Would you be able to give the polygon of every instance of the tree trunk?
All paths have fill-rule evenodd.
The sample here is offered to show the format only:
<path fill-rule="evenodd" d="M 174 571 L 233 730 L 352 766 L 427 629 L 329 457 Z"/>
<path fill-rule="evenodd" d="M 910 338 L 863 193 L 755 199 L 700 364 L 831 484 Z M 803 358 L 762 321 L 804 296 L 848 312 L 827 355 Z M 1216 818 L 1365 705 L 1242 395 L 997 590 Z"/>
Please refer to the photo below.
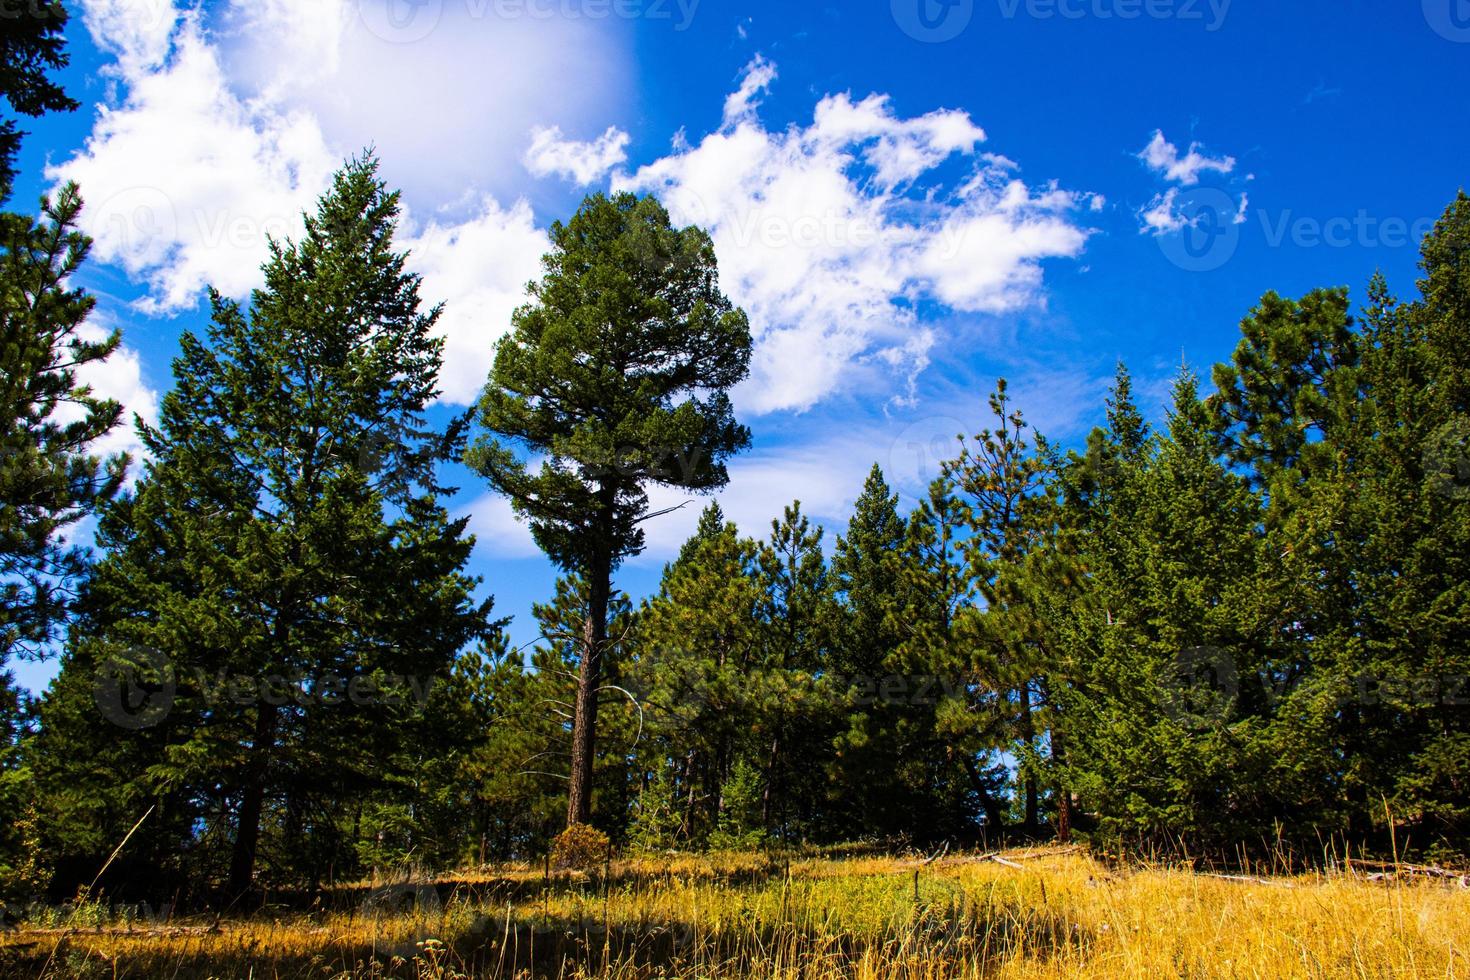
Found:
<path fill-rule="evenodd" d="M 1034 837 L 1037 833 L 1039 808 L 1038 789 L 1034 773 L 1028 771 L 1024 779 L 1024 827 L 1026 835 Z M 1020 710 L 1021 734 L 1028 747 L 1034 747 L 1035 731 L 1032 717 L 1030 683 L 1028 680 L 1020 689 Z"/>
<path fill-rule="evenodd" d="M 779 756 L 780 735 L 779 731 L 773 739 L 770 746 L 762 804 L 762 821 L 763 829 L 771 829 L 772 809 L 777 791 L 776 781 Z"/>
<path fill-rule="evenodd" d="M 990 831 L 1003 836 L 1005 828 L 1004 814 L 999 804 L 986 787 L 976 764 L 970 756 L 963 756 L 964 767 L 986 815 L 987 837 Z"/>
<path fill-rule="evenodd" d="M 588 565 L 588 608 L 583 630 L 581 657 L 573 725 L 573 740 L 567 818 L 568 825 L 590 823 L 592 782 L 594 765 L 597 709 L 607 626 L 606 618 L 609 601 L 611 566 L 605 555 L 597 555 Z"/>
<path fill-rule="evenodd" d="M 1070 842 L 1071 824 L 1071 794 L 1067 788 L 1059 783 L 1056 789 L 1058 804 L 1057 835 L 1059 843 L 1066 844 Z M 1055 767 L 1063 763 L 1065 758 L 1062 735 L 1054 726 L 1051 733 L 1052 758 Z"/>
<path fill-rule="evenodd" d="M 247 893 L 253 884 L 253 873 L 258 847 L 260 826 L 268 772 L 269 758 L 274 742 L 277 707 L 262 700 L 259 704 L 250 761 L 247 767 L 242 799 L 237 815 L 237 826 L 230 867 L 228 891 L 232 898 L 237 898 Z"/>

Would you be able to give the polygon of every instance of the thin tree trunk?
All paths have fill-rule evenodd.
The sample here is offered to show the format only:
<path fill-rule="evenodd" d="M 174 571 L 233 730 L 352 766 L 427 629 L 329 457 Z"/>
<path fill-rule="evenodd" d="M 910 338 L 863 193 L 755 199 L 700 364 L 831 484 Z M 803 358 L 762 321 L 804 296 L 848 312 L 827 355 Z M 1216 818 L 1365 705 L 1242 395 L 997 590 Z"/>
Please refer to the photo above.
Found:
<path fill-rule="evenodd" d="M 1035 775 L 1028 771 L 1024 779 L 1024 826 L 1026 834 L 1034 837 L 1038 830 L 1039 796 Z M 1032 717 L 1030 688 L 1028 680 L 1020 689 L 1020 709 L 1021 735 L 1028 747 L 1034 746 L 1035 731 Z"/>
<path fill-rule="evenodd" d="M 582 648 L 573 726 L 573 740 L 567 818 L 568 825 L 590 823 L 592 783 L 595 755 L 597 708 L 606 635 L 611 573 L 610 562 L 601 554 L 592 560 L 588 576 L 588 609 L 583 631 Z"/>
<path fill-rule="evenodd" d="M 777 768 L 779 757 L 780 734 L 778 733 L 771 742 L 762 803 L 762 821 L 763 829 L 769 829 L 771 825 L 772 807 L 776 793 Z"/>
<path fill-rule="evenodd" d="M 245 894 L 253 884 L 253 872 L 258 849 L 260 825 L 268 771 L 269 758 L 274 742 L 277 707 L 262 700 L 259 704 L 250 761 L 247 767 L 243 796 L 237 815 L 236 834 L 232 854 L 229 878 L 229 894 L 236 898 Z"/>
<path fill-rule="evenodd" d="M 685 840 L 692 840 L 695 829 L 695 808 L 697 800 L 697 791 L 696 767 L 697 751 L 692 749 L 686 754 L 685 769 L 687 788 L 683 822 L 683 836 Z"/>
<path fill-rule="evenodd" d="M 1005 833 L 1004 815 L 999 804 L 991 794 L 985 784 L 973 759 L 965 755 L 963 761 L 973 787 L 980 799 L 981 805 L 986 815 L 987 833 L 992 831 L 999 835 Z"/>
<path fill-rule="evenodd" d="M 1057 788 L 1058 812 L 1057 834 L 1059 843 L 1065 844 L 1070 842 L 1071 826 L 1071 793 L 1065 786 L 1059 784 Z M 1065 756 L 1062 734 L 1053 727 L 1051 734 L 1052 757 L 1054 765 L 1059 765 L 1064 762 Z"/>

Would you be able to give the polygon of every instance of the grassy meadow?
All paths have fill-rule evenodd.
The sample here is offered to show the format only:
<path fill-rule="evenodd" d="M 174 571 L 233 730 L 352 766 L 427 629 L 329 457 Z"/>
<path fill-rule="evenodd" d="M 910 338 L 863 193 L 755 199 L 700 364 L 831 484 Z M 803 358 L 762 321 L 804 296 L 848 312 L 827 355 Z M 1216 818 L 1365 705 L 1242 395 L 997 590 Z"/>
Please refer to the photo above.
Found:
<path fill-rule="evenodd" d="M 163 919 L 140 910 L 85 903 L 37 915 L 0 937 L 0 976 L 233 978 L 678 977 L 930 978 L 1005 977 L 1470 977 L 1470 879 L 1371 871 L 1350 864 L 1334 872 L 1291 876 L 1216 876 L 1160 865 L 1112 866 L 1078 849 L 1039 848 L 991 854 L 900 857 L 826 856 L 785 859 L 761 855 L 623 858 L 584 874 L 521 865 L 487 868 L 429 882 L 365 883 L 305 912 L 266 909 L 251 917 Z"/>

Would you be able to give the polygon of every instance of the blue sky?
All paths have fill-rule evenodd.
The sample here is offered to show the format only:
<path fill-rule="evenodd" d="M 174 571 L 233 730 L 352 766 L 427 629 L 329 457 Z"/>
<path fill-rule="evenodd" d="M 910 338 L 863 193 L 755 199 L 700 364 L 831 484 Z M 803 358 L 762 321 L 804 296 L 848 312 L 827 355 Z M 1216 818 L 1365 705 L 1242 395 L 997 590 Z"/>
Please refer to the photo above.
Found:
<path fill-rule="evenodd" d="M 756 437 L 720 500 L 748 533 L 758 533 L 794 497 L 835 536 L 873 461 L 905 492 L 920 490 L 952 435 L 981 425 L 985 395 L 1002 374 L 1039 430 L 1070 443 L 1096 422 L 1114 362 L 1126 359 L 1155 414 L 1181 360 L 1204 372 L 1233 348 L 1238 321 L 1261 293 L 1346 284 L 1358 299 L 1375 268 L 1402 294 L 1413 290 L 1417 239 L 1463 185 L 1470 153 L 1470 1 L 1297 0 L 890 0 L 832 5 L 674 0 L 235 0 L 191 6 L 166 0 L 77 0 L 69 35 L 73 63 L 63 78 L 82 110 L 31 124 L 16 201 L 25 203 L 67 178 L 81 182 L 96 247 L 84 283 L 100 297 L 97 324 L 123 327 L 125 348 L 93 381 L 147 418 L 167 384 L 180 330 L 202 328 L 205 283 L 242 297 L 254 284 L 266 233 L 291 233 L 340 160 L 373 143 L 408 207 L 400 237 L 424 277 L 424 297 L 447 302 L 444 416 L 473 397 L 553 220 L 567 216 L 589 189 L 629 188 L 659 193 L 677 218 L 711 228 L 727 291 L 750 312 L 757 345 L 753 377 L 736 392 L 736 408 Z M 473 565 L 521 644 L 534 638 L 529 605 L 551 594 L 554 575 L 504 506 L 465 472 L 454 508 L 472 515 L 479 542 Z M 654 527 L 648 553 L 621 570 L 618 586 L 644 595 L 703 507 L 698 500 Z M 23 682 L 41 684 L 52 668 L 20 664 Z"/>

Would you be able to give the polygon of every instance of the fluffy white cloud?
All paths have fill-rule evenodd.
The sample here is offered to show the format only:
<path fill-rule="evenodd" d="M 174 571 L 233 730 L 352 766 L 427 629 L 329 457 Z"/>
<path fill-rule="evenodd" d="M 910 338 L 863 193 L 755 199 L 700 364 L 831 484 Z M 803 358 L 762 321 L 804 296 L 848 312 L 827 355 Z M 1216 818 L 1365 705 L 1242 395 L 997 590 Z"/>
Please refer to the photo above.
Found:
<path fill-rule="evenodd" d="M 422 298 L 428 303 L 446 303 L 437 328 L 446 341 L 440 380 L 441 398 L 454 404 L 469 404 L 477 398 L 492 363 L 494 342 L 508 329 L 512 311 L 525 301 L 525 285 L 540 273 L 540 257 L 549 247 L 545 231 L 537 227 L 529 205 L 524 200 L 504 209 L 492 198 L 485 198 L 478 215 L 462 223 L 431 223 L 401 243 L 410 250 L 411 269 L 423 276 Z"/>
<path fill-rule="evenodd" d="M 49 179 L 79 181 L 88 202 L 81 225 L 95 240 L 94 257 L 118 265 L 150 286 L 144 309 L 162 313 L 192 306 L 207 283 L 230 295 L 242 296 L 258 282 L 258 266 L 266 255 L 266 236 L 295 230 L 301 210 L 324 188 L 338 157 L 328 149 L 314 120 L 307 113 L 243 102 L 229 90 L 215 51 L 195 16 L 184 17 L 172 38 L 173 54 L 160 68 L 139 69 L 142 62 L 121 62 L 129 93 L 120 107 L 100 107 L 94 127 L 83 149 L 69 161 L 47 169 Z"/>
<path fill-rule="evenodd" d="M 95 44 L 118 59 L 121 72 L 124 76 L 159 66 L 168 55 L 171 36 L 182 15 L 171 0 L 88 0 L 82 4 L 82 19 Z"/>
<path fill-rule="evenodd" d="M 1187 218 L 1176 210 L 1179 188 L 1169 188 L 1163 193 L 1155 196 L 1140 213 L 1143 231 L 1161 235 L 1180 231 L 1189 224 Z"/>
<path fill-rule="evenodd" d="M 78 180 L 88 200 L 82 227 L 95 239 L 94 258 L 119 266 L 148 289 L 138 308 L 150 314 L 167 314 L 194 307 L 208 284 L 240 299 L 259 283 L 259 266 L 267 257 L 267 236 L 299 235 L 301 211 L 309 209 L 343 159 L 375 139 L 366 126 L 373 115 L 388 180 L 406 161 L 385 149 L 404 132 L 427 127 L 425 141 L 433 142 L 436 115 L 424 107 L 452 103 L 455 114 L 475 105 L 443 96 L 443 71 L 400 80 L 402 107 L 372 95 L 382 78 L 426 58 L 443 57 L 463 67 L 482 63 L 487 53 L 458 51 L 466 38 L 446 20 L 412 43 L 398 43 L 375 18 L 373 0 L 268 1 L 230 5 L 209 25 L 201 12 L 182 13 L 164 0 L 85 0 L 82 16 L 117 60 L 111 69 L 121 88 L 112 101 L 99 107 L 92 132 L 80 152 L 47 172 L 50 180 Z M 460 404 L 473 400 L 488 371 L 495 339 L 504 331 L 547 244 L 523 200 L 504 207 L 489 193 L 459 198 L 453 213 L 438 211 L 420 227 L 409 213 L 398 242 L 413 251 L 413 268 L 424 276 L 423 299 L 447 302 L 439 329 L 446 338 L 443 398 Z M 496 36 L 492 46 L 517 43 L 520 62 L 506 53 L 498 72 L 520 65 L 535 73 L 555 39 L 515 40 L 526 25 L 476 20 L 468 28 Z M 443 144 L 434 162 L 422 161 L 422 169 L 442 177 L 445 159 L 460 167 L 487 148 L 464 138 Z M 369 64 L 374 52 L 395 54 L 391 69 Z M 583 27 L 554 24 L 546 30 L 581 35 Z M 513 167 L 519 148 L 507 145 L 504 162 Z M 502 132 L 497 126 L 462 126 L 462 130 Z M 468 177 L 453 192 L 463 195 Z"/>
<path fill-rule="evenodd" d="M 1231 156 L 1213 158 L 1202 154 L 1199 143 L 1192 143 L 1187 153 L 1182 155 L 1174 144 L 1167 142 L 1161 130 L 1156 130 L 1147 146 L 1137 155 L 1148 169 L 1169 186 L 1159 191 L 1137 212 L 1141 233 L 1161 237 L 1180 233 L 1206 219 L 1220 223 L 1244 224 L 1248 211 L 1248 196 L 1241 192 L 1238 203 L 1233 193 L 1217 187 L 1199 187 L 1201 174 L 1208 171 L 1228 176 L 1235 170 L 1236 160 Z M 1253 180 L 1253 175 L 1246 175 L 1245 181 Z"/>
<path fill-rule="evenodd" d="M 106 457 L 121 452 L 129 453 L 135 462 L 129 476 L 136 476 L 144 449 L 134 424 L 134 416 L 140 417 L 146 424 L 153 425 L 158 422 L 159 394 L 144 381 L 142 364 L 138 352 L 121 344 L 105 361 L 87 363 L 77 368 L 75 377 L 78 384 L 90 387 L 94 396 L 115 401 L 124 407 L 123 417 L 112 431 L 91 445 L 89 452 Z M 105 315 L 95 312 L 78 330 L 78 336 L 89 343 L 105 339 L 112 329 Z M 68 402 L 58 405 L 52 420 L 62 424 L 79 420 L 84 413 L 80 406 Z"/>
<path fill-rule="evenodd" d="M 776 66 L 758 53 L 744 70 L 740 84 L 736 91 L 727 96 L 723 111 L 724 126 L 730 127 L 753 116 L 760 103 L 758 96 L 767 92 L 777 76 Z"/>
<path fill-rule="evenodd" d="M 1186 186 L 1192 186 L 1198 183 L 1200 174 L 1206 170 L 1226 174 L 1234 170 L 1237 161 L 1232 156 L 1210 157 L 1201 152 L 1201 144 L 1192 142 L 1187 153 L 1181 156 L 1177 146 L 1167 141 L 1161 130 L 1156 130 L 1147 146 L 1138 155 L 1148 168 L 1163 176 L 1167 180 Z"/>
<path fill-rule="evenodd" d="M 524 157 L 525 166 L 536 177 L 559 175 L 581 186 L 591 185 L 627 159 L 626 147 L 630 139 L 629 135 L 611 126 L 595 141 L 585 142 L 566 139 L 559 127 L 536 127 L 532 133 L 532 142 Z"/>
<path fill-rule="evenodd" d="M 240 298 L 258 283 L 268 235 L 291 235 L 341 160 L 376 138 L 390 184 L 406 168 L 419 187 L 412 212 L 399 237 L 424 277 L 424 299 L 448 303 L 440 327 L 448 342 L 442 397 L 461 404 L 473 399 L 490 363 L 492 349 L 547 246 L 527 203 L 495 195 L 457 169 L 488 155 L 516 167 L 593 182 L 624 161 L 629 137 L 614 126 L 590 143 L 567 140 L 553 118 L 572 126 L 589 105 L 515 98 L 515 118 L 475 126 L 477 100 L 489 89 L 501 103 L 510 83 L 483 76 L 494 57 L 474 45 L 503 46 L 522 77 L 559 77 L 559 60 L 595 49 L 579 71 L 616 62 L 585 35 L 586 24 L 563 17 L 547 28 L 553 39 L 526 36 L 526 24 L 447 4 L 416 6 L 412 24 L 384 18 L 383 0 L 232 1 L 213 14 L 163 5 L 160 20 L 128 21 L 119 0 L 82 0 L 98 31 L 115 22 L 119 95 L 101 107 L 84 149 L 48 172 L 52 179 L 81 181 L 91 203 L 85 221 L 100 260 L 117 264 L 148 287 L 142 309 L 167 314 L 194 306 L 207 283 Z M 712 230 L 727 292 L 751 313 L 757 341 L 752 378 L 738 397 L 748 411 L 805 410 L 840 390 L 867 383 L 903 404 L 940 333 L 915 315 L 916 305 L 930 300 L 962 313 L 1004 313 L 1040 300 L 1044 259 L 1079 255 L 1088 235 L 1073 213 L 1099 201 L 1051 185 L 1027 186 L 1004 157 L 978 152 L 987 135 L 963 111 L 943 110 L 900 118 L 886 96 L 832 95 L 819 101 L 810 125 L 772 131 L 757 116 L 760 99 L 777 77 L 775 65 L 757 56 L 726 103 L 723 125 L 694 146 L 681 139 L 670 154 L 630 174 L 615 173 L 613 187 L 659 192 L 679 220 Z M 531 150 L 478 142 L 480 132 L 534 131 Z M 416 141 L 400 153 L 391 149 L 407 132 Z M 515 125 L 528 112 L 542 113 L 534 124 Z"/>
<path fill-rule="evenodd" d="M 776 79 L 775 66 L 758 56 L 726 103 L 723 127 L 694 145 L 678 143 L 672 154 L 614 180 L 615 188 L 658 192 L 677 221 L 709 228 L 719 257 L 723 287 L 750 314 L 757 343 L 752 376 L 738 402 L 750 411 L 805 410 L 855 380 L 878 381 L 873 372 L 898 373 L 907 385 L 926 364 L 935 333 L 914 316 L 914 302 L 932 298 L 959 312 L 1002 313 L 1037 302 L 1044 259 L 1080 255 L 1088 235 L 1071 213 L 1095 200 L 1050 185 L 1033 190 L 1014 176 L 1015 164 L 1002 157 L 976 153 L 986 134 L 965 113 L 943 109 L 915 118 L 899 118 L 886 96 L 829 95 L 818 103 L 810 126 L 768 131 L 757 117 L 758 96 Z M 957 156 L 968 159 L 957 187 L 946 189 L 940 169 Z"/>
<path fill-rule="evenodd" d="M 599 132 L 627 97 L 632 70 L 629 46 L 618 22 L 578 16 L 545 16 L 547 5 L 429 0 L 231 0 L 218 22 L 218 43 L 233 85 L 249 97 L 297 106 L 311 111 L 330 144 L 348 154 L 374 144 L 383 159 L 385 176 L 414 202 L 438 204 L 488 193 L 513 198 L 525 183 L 521 159 L 526 136 L 535 126 L 559 125 L 569 132 Z M 596 79 L 596 84 L 562 84 L 553 80 Z"/>

